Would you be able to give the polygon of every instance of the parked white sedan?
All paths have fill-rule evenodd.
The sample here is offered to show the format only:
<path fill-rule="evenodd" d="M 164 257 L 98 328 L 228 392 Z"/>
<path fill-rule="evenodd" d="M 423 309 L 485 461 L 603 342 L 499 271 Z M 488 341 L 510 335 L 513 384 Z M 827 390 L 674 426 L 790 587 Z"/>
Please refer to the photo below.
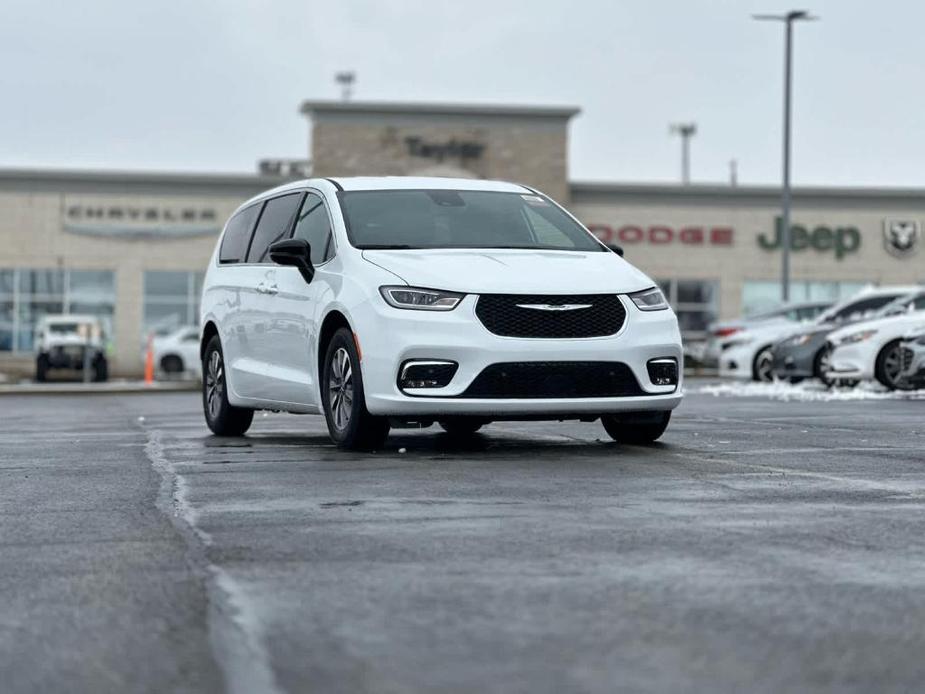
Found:
<path fill-rule="evenodd" d="M 185 374 L 200 376 L 201 371 L 199 329 L 194 326 L 184 326 L 166 335 L 154 338 L 153 345 L 155 367 L 160 375 L 170 378 L 175 378 Z"/>
<path fill-rule="evenodd" d="M 925 298 L 914 304 L 911 312 L 904 315 L 859 322 L 832 332 L 828 338 L 831 348 L 828 373 L 829 378 L 847 380 L 875 380 L 891 390 L 913 390 L 916 386 L 914 381 L 905 373 L 902 340 L 909 332 L 925 328 Z"/>

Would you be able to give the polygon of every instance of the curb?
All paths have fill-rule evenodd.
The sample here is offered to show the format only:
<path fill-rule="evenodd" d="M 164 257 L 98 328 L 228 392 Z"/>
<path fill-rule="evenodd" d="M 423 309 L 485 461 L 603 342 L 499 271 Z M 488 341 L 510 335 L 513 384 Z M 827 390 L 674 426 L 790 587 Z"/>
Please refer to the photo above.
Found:
<path fill-rule="evenodd" d="M 195 381 L 171 382 L 156 382 L 152 384 L 146 384 L 140 381 L 129 381 L 125 382 L 93 383 L 52 383 L 38 384 L 34 383 L 16 384 L 0 384 L 0 396 L 7 395 L 91 395 L 155 393 L 174 392 L 189 392 L 198 391 L 200 387 L 199 383 Z"/>

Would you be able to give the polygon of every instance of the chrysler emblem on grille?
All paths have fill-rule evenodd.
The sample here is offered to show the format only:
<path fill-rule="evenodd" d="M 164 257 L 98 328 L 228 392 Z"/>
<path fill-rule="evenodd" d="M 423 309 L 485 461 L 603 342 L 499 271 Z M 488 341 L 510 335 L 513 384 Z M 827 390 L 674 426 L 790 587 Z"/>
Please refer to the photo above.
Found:
<path fill-rule="evenodd" d="M 516 304 L 517 308 L 546 311 L 571 311 L 591 308 L 594 304 L 520 304 Z"/>

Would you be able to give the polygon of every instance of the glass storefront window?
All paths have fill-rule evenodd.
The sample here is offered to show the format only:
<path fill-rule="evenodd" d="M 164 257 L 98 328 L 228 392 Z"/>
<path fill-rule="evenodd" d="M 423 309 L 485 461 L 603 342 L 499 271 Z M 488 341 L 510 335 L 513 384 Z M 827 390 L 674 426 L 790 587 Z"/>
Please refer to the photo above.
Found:
<path fill-rule="evenodd" d="M 161 335 L 169 333 L 178 328 L 187 325 L 198 325 L 199 315 L 199 303 L 204 273 L 200 272 L 174 271 L 146 271 L 144 275 L 144 316 L 143 339 L 151 334 Z"/>
<path fill-rule="evenodd" d="M 790 302 L 815 301 L 830 301 L 835 302 L 849 297 L 869 285 L 869 283 L 854 281 L 792 281 L 790 288 Z M 742 306 L 742 315 L 751 315 L 773 309 L 781 305 L 781 286 L 778 281 L 748 280 L 743 283 Z"/>
<path fill-rule="evenodd" d="M 33 348 L 35 332 L 39 319 L 48 314 L 73 313 L 88 314 L 102 318 L 104 334 L 111 340 L 115 300 L 115 273 L 110 270 L 73 270 L 57 268 L 1 268 L 0 273 L 0 351 L 30 352 Z"/>
<path fill-rule="evenodd" d="M 718 318 L 718 281 L 712 280 L 664 279 L 657 282 L 677 315 L 684 342 L 695 342 L 706 338 L 708 326 Z"/>

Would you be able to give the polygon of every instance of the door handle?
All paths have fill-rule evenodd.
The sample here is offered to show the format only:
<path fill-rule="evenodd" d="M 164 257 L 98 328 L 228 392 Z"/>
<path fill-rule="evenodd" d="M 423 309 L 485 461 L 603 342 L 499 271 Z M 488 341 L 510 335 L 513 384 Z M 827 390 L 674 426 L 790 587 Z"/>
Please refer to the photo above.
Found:
<path fill-rule="evenodd" d="M 261 281 L 256 287 L 256 291 L 259 293 L 263 294 L 267 293 L 267 288 L 265 282 Z"/>
<path fill-rule="evenodd" d="M 274 284 L 265 287 L 264 291 L 268 294 L 272 295 L 276 295 L 278 292 L 278 285 L 274 283 Z"/>

